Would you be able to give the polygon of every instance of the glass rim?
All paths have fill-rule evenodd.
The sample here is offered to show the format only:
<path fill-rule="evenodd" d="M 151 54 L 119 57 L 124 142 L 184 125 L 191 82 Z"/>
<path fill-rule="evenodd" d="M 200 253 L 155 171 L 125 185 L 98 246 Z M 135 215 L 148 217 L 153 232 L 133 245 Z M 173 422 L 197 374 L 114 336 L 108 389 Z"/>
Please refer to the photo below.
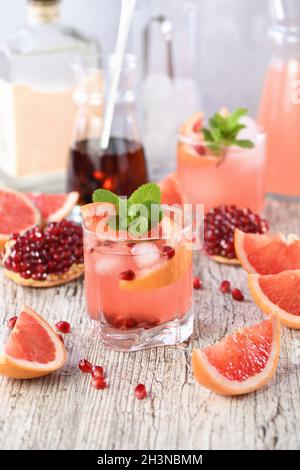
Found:
<path fill-rule="evenodd" d="M 191 135 L 186 135 L 179 131 L 178 130 L 177 134 L 177 141 L 194 147 L 195 146 L 203 145 L 204 147 L 208 147 L 210 143 L 204 139 L 199 139 Z M 254 143 L 255 147 L 264 140 L 266 139 L 266 133 L 262 126 L 258 126 L 259 131 L 255 137 L 251 139 Z M 221 147 L 221 150 L 230 150 L 230 152 L 237 152 L 250 151 L 254 148 L 244 148 L 234 145 L 227 147 L 225 146 Z M 207 155 L 198 155 L 204 157 Z"/>
<path fill-rule="evenodd" d="M 142 242 L 162 240 L 166 240 L 169 238 L 163 237 L 142 237 L 138 238 L 132 237 L 126 230 L 126 238 L 119 238 L 115 239 L 110 237 L 105 237 L 102 233 L 98 234 L 91 230 L 86 227 L 84 219 L 82 221 L 83 232 L 88 234 L 90 236 L 102 241 L 108 241 L 116 245 L 125 243 L 136 242 Z M 181 207 L 179 205 L 175 205 L 171 206 L 166 204 L 161 204 L 162 208 L 171 212 L 179 214 L 183 214 L 185 222 L 184 227 L 180 228 L 179 233 L 181 239 L 191 230 L 193 230 L 193 225 L 192 216 L 185 214 Z M 155 230 L 155 227 L 152 228 Z"/>

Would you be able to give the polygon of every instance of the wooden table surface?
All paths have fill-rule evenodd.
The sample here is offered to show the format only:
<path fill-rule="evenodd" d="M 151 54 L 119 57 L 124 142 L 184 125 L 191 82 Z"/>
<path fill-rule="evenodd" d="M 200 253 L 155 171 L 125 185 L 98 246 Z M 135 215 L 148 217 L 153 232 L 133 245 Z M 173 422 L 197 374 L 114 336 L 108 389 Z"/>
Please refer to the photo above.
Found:
<path fill-rule="evenodd" d="M 193 347 L 205 347 L 240 327 L 260 321 L 264 316 L 250 300 L 246 285 L 246 275 L 241 268 L 220 266 L 199 255 L 195 261 L 195 271 L 204 281 L 204 289 L 195 293 L 195 326 L 192 340 L 177 347 L 160 347 L 133 353 L 122 353 L 104 350 L 97 334 L 87 329 L 83 282 L 77 281 L 63 287 L 41 290 L 18 287 L 1 276 L 0 318 L 3 325 L 8 317 L 17 314 L 20 306 L 25 302 L 38 311 L 52 324 L 61 319 L 67 320 L 76 327 L 68 338 L 69 362 L 65 370 L 47 377 L 30 381 L 0 379 L 0 449 L 7 449 L 251 449 L 300 449 L 300 331 L 282 328 L 282 348 L 277 374 L 268 386 L 252 394 L 235 398 L 228 398 L 211 393 L 194 382 L 191 366 L 191 351 Z M 266 212 L 273 230 L 300 233 L 300 205 L 273 202 L 268 204 Z M 82 356 L 104 366 L 107 371 L 109 388 L 103 391 L 95 391 L 89 384 L 89 378 L 78 371 L 75 365 Z M 242 303 L 232 301 L 230 297 L 219 293 L 218 287 L 222 279 L 228 279 L 246 293 L 246 301 Z M 141 402 L 134 397 L 133 388 L 139 382 L 145 383 L 151 396 Z M 7 330 L 2 326 L 2 336 Z"/>

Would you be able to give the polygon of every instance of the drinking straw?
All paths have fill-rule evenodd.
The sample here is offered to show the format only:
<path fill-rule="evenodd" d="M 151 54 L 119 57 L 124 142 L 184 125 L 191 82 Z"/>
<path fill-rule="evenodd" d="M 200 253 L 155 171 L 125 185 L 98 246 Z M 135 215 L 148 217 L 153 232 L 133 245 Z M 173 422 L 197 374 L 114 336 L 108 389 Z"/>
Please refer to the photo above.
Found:
<path fill-rule="evenodd" d="M 124 60 L 129 32 L 135 8 L 136 0 L 122 0 L 121 10 L 118 33 L 113 66 L 113 72 L 111 84 L 109 91 L 107 105 L 104 117 L 104 122 L 103 131 L 100 144 L 102 150 L 106 150 L 108 147 L 114 111 L 118 90 L 122 65 Z"/>

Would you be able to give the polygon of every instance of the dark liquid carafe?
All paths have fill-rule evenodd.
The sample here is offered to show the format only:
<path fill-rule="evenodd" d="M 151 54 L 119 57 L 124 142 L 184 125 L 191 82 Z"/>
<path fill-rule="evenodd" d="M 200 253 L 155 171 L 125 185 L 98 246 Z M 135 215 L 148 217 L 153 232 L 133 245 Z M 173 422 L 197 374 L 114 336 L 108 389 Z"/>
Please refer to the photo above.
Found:
<path fill-rule="evenodd" d="M 80 195 L 80 204 L 85 204 L 91 202 L 91 196 L 96 189 L 101 188 L 112 191 L 120 195 L 129 197 L 135 189 L 147 182 L 147 171 L 145 160 L 143 147 L 140 143 L 123 138 L 115 137 L 110 138 L 108 149 L 104 151 L 101 150 L 98 139 L 85 140 L 76 142 L 71 150 L 68 177 L 68 191 L 78 191 Z"/>
<path fill-rule="evenodd" d="M 77 65 L 75 69 L 78 80 L 78 88 L 74 96 L 79 108 L 74 130 L 73 142 L 70 149 L 67 182 L 67 191 L 78 191 L 80 196 L 79 201 L 81 205 L 92 202 L 93 191 L 100 188 L 112 191 L 121 196 L 129 196 L 141 185 L 148 182 L 147 169 L 143 147 L 140 142 L 135 109 L 133 86 L 135 67 L 135 57 L 129 54 L 125 59 L 120 82 L 118 97 L 114 110 L 111 132 L 108 146 L 104 151 L 101 147 L 101 139 L 103 128 L 103 117 L 105 113 L 105 99 L 112 75 L 113 56 L 105 59 L 99 56 L 86 58 L 86 63 Z"/>

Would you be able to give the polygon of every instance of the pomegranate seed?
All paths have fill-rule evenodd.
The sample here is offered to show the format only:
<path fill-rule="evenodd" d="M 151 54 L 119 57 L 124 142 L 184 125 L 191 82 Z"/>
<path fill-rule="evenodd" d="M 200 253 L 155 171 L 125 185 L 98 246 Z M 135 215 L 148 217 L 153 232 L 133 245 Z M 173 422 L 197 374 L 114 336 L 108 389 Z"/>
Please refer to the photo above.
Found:
<path fill-rule="evenodd" d="M 86 359 L 81 359 L 78 364 L 78 368 L 83 372 L 86 373 L 90 373 L 92 371 L 93 367 L 91 363 Z"/>
<path fill-rule="evenodd" d="M 147 394 L 146 389 L 144 384 L 139 384 L 135 387 L 134 392 L 137 399 L 142 400 L 146 398 Z"/>
<path fill-rule="evenodd" d="M 133 270 L 129 269 L 129 270 L 122 272 L 121 272 L 119 276 L 121 280 L 130 281 L 135 279 L 135 272 Z"/>
<path fill-rule="evenodd" d="M 56 329 L 62 333 L 66 334 L 70 333 L 71 329 L 71 325 L 68 322 L 64 321 L 60 321 L 55 324 Z"/>
<path fill-rule="evenodd" d="M 166 245 L 162 248 L 162 252 L 163 256 L 169 259 L 173 258 L 175 255 L 175 249 L 173 247 Z"/>
<path fill-rule="evenodd" d="M 93 366 L 91 372 L 92 377 L 95 379 L 101 377 L 105 377 L 105 375 L 104 370 L 102 366 Z"/>
<path fill-rule="evenodd" d="M 220 286 L 220 290 L 223 294 L 230 293 L 231 287 L 231 285 L 229 281 L 225 280 L 221 282 Z"/>
<path fill-rule="evenodd" d="M 12 317 L 7 321 L 7 326 L 9 329 L 13 329 L 17 320 L 18 317 L 16 316 Z"/>
<path fill-rule="evenodd" d="M 250 209 L 240 209 L 233 205 L 224 205 L 212 209 L 205 215 L 204 226 L 204 251 L 210 256 L 221 256 L 230 259 L 236 258 L 234 246 L 234 232 L 235 228 L 239 228 L 242 231 L 248 233 L 265 233 L 268 229 L 268 223 L 257 214 L 253 213 Z"/>
<path fill-rule="evenodd" d="M 206 150 L 205 146 L 201 145 L 196 145 L 198 146 L 194 146 L 194 148 L 199 155 L 204 155 L 206 154 Z"/>
<path fill-rule="evenodd" d="M 99 377 L 93 379 L 92 382 L 92 386 L 96 389 L 98 390 L 107 388 L 107 384 L 105 378 L 103 376 L 99 376 Z"/>
<path fill-rule="evenodd" d="M 62 335 L 60 334 L 57 335 L 59 339 L 60 339 L 63 344 L 64 344 L 64 339 Z"/>
<path fill-rule="evenodd" d="M 244 296 L 242 292 L 238 289 L 234 288 L 235 289 L 232 289 L 231 293 L 234 300 L 238 301 L 242 301 L 244 300 Z"/>
<path fill-rule="evenodd" d="M 197 290 L 201 289 L 202 287 L 202 282 L 200 278 L 199 277 L 195 277 L 193 281 L 193 288 Z"/>

